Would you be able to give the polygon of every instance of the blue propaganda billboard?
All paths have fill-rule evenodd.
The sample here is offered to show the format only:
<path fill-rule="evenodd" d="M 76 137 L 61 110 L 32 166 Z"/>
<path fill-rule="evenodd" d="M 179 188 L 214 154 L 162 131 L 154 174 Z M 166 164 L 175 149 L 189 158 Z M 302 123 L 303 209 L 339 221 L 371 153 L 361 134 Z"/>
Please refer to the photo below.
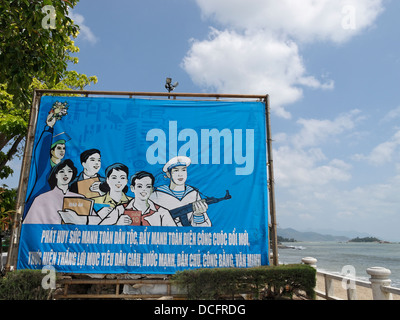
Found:
<path fill-rule="evenodd" d="M 265 103 L 261 102 L 241 101 L 197 101 L 132 98 L 46 96 L 41 98 L 38 115 L 22 223 L 17 267 L 35 269 L 50 265 L 60 272 L 87 273 L 153 273 L 170 274 L 183 269 L 260 266 L 268 264 L 268 204 Z"/>

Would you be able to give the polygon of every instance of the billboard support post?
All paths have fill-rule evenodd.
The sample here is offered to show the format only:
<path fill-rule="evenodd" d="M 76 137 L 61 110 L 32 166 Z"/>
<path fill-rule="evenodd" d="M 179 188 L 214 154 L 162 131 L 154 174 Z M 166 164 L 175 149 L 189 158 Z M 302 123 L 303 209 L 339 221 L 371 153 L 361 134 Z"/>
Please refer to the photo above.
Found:
<path fill-rule="evenodd" d="M 267 140 L 268 168 L 268 172 L 269 180 L 268 178 L 269 197 L 269 201 L 271 222 L 271 226 L 270 241 L 272 242 L 273 264 L 275 267 L 279 264 L 278 260 L 277 237 L 277 229 L 276 216 L 275 199 L 274 176 L 273 163 L 272 140 L 271 130 L 270 107 L 269 99 L 269 95 L 265 96 L 266 114 L 266 118 Z"/>
<path fill-rule="evenodd" d="M 221 99 L 256 99 L 261 102 L 265 102 L 267 145 L 268 187 L 270 219 L 270 227 L 268 248 L 271 244 L 273 257 L 272 260 L 273 265 L 278 265 L 277 234 L 277 228 L 275 206 L 274 175 L 273 170 L 272 144 L 269 95 L 250 95 L 230 94 L 180 93 L 134 92 L 100 91 L 72 90 L 59 90 L 35 89 L 34 92 L 26 142 L 23 159 L 21 167 L 21 173 L 19 182 L 16 208 L 16 212 L 14 218 L 10 245 L 6 267 L 6 271 L 12 271 L 17 265 L 19 244 L 20 240 L 21 225 L 27 190 L 35 138 L 35 134 L 38 118 L 40 101 L 42 96 L 47 94 L 54 95 L 79 95 L 87 97 L 90 95 L 117 96 L 127 96 L 131 98 L 135 96 L 166 97 L 176 99 L 180 97 L 205 99 L 210 98 L 218 100 Z"/>
<path fill-rule="evenodd" d="M 7 259 L 6 268 L 5 267 L 6 272 L 10 271 L 17 265 L 17 259 L 19 242 L 21 222 L 23 213 L 26 194 L 27 190 L 30 167 L 33 150 L 34 140 L 40 101 L 42 94 L 35 89 L 33 95 L 32 104 L 29 122 L 23 159 L 22 163 L 17 195 L 16 208 L 13 221 L 13 225 Z"/>

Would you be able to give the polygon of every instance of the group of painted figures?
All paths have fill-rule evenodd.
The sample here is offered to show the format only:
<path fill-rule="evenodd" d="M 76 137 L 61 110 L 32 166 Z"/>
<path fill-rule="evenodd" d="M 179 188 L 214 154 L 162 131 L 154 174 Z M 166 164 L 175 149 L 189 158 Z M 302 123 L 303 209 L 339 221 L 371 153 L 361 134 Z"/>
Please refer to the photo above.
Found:
<path fill-rule="evenodd" d="M 30 175 L 31 182 L 25 205 L 23 224 L 49 224 L 122 225 L 151 226 L 197 226 L 206 227 L 212 225 L 207 213 L 208 206 L 197 189 L 186 184 L 188 175 L 187 168 L 191 163 L 190 158 L 183 156 L 173 157 L 163 168 L 163 173 L 169 180 L 169 184 L 154 187 L 155 177 L 150 172 L 142 171 L 137 172 L 131 176 L 129 181 L 129 170 L 127 166 L 121 163 L 115 163 L 107 167 L 105 171 L 105 177 L 98 175 L 101 167 L 101 152 L 97 149 L 86 150 L 80 154 L 80 162 L 83 169 L 78 175 L 78 170 L 71 159 L 65 159 L 65 146 L 67 139 L 62 134 L 58 137 L 53 136 L 53 126 L 61 117 L 54 116 L 54 107 L 46 119 L 46 127 L 39 138 L 34 150 Z M 191 209 L 184 217 L 171 215 L 171 211 L 186 205 L 191 205 Z M 68 199 L 78 207 L 84 207 L 84 211 L 65 206 Z M 129 187 L 135 197 L 131 197 L 126 194 Z M 86 201 L 90 206 L 85 207 Z M 50 158 L 48 153 L 50 149 Z"/>

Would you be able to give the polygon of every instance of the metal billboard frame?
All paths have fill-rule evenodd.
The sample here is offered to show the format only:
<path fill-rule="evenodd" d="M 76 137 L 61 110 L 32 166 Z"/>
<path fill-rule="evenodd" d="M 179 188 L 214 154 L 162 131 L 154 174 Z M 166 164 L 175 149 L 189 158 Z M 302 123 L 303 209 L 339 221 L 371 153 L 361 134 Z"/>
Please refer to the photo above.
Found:
<path fill-rule="evenodd" d="M 17 195 L 16 212 L 14 216 L 11 237 L 6 266 L 6 272 L 14 270 L 17 264 L 19 242 L 20 238 L 21 225 L 26 195 L 34 141 L 40 102 L 43 95 L 66 95 L 71 96 L 80 95 L 85 97 L 94 96 L 125 96 L 132 98 L 136 96 L 155 97 L 167 97 L 168 99 L 187 98 L 193 98 L 204 99 L 211 98 L 216 100 L 225 99 L 247 99 L 260 101 L 265 103 L 267 143 L 268 191 L 269 197 L 269 208 L 270 216 L 268 238 L 268 248 L 273 252 L 269 259 L 275 267 L 278 263 L 277 228 L 276 215 L 273 161 L 271 128 L 270 107 L 269 95 L 224 94 L 196 93 L 133 92 L 117 91 L 99 91 L 77 90 L 63 90 L 35 89 L 33 95 L 32 104 L 24 153 L 21 169 Z"/>

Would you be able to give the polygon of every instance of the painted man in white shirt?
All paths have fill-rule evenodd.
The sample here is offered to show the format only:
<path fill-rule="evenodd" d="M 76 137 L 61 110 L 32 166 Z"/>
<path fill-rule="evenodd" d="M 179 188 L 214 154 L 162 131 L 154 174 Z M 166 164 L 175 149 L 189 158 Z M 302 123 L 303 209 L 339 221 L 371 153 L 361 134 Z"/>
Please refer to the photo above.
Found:
<path fill-rule="evenodd" d="M 152 195 L 155 178 L 152 174 L 144 171 L 141 171 L 134 174 L 131 179 L 131 190 L 136 196 L 126 204 L 117 206 L 110 216 L 114 216 L 118 217 L 117 224 L 121 225 L 126 224 L 138 226 L 176 226 L 175 222 L 172 218 L 168 210 L 156 204 L 148 198 Z"/>

